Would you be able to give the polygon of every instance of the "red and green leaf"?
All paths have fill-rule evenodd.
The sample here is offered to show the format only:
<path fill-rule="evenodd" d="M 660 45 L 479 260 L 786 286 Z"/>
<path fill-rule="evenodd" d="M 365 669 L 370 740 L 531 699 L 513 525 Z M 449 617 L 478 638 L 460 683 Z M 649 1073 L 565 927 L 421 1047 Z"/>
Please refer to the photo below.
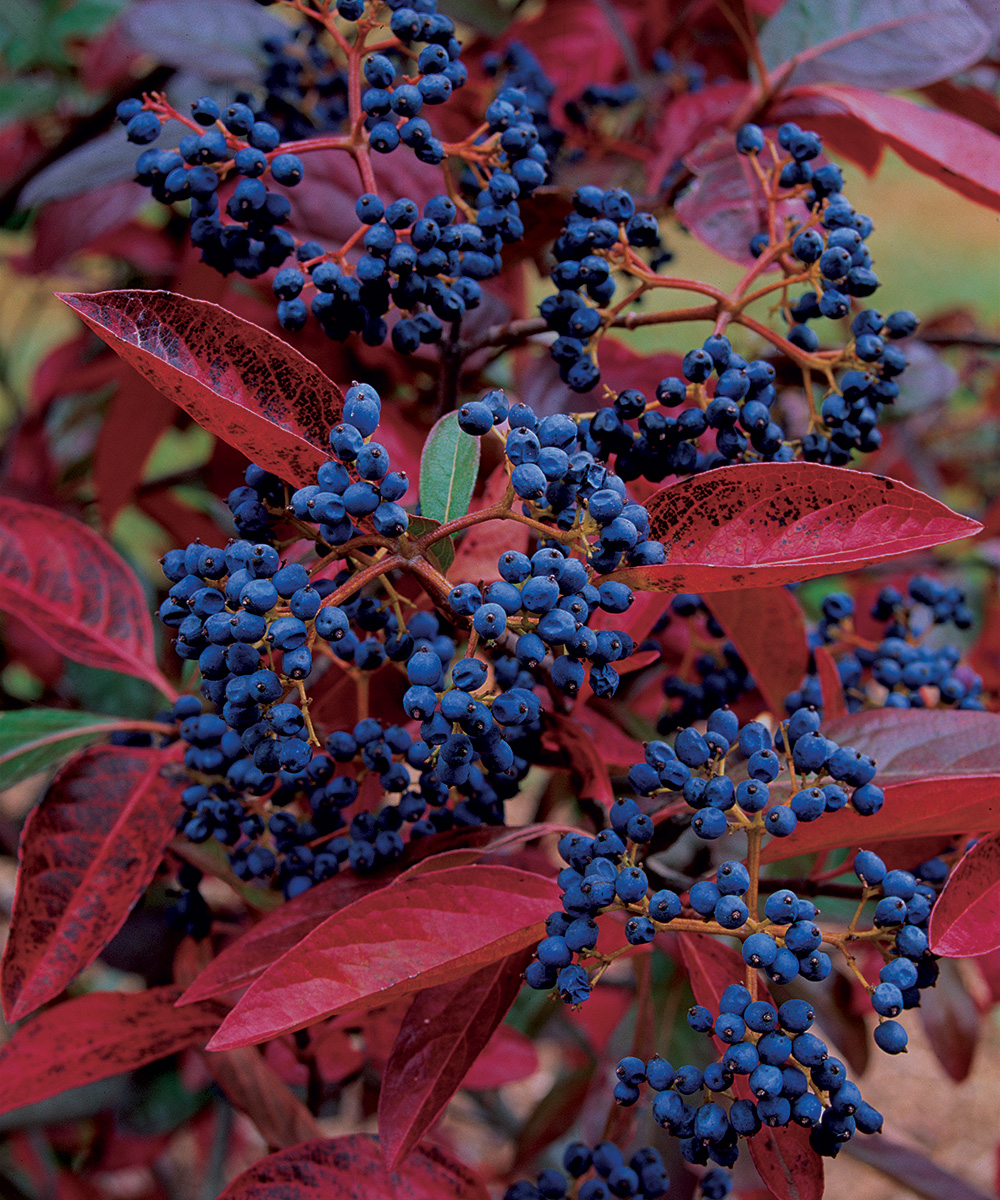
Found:
<path fill-rule="evenodd" d="M 176 784 L 162 777 L 162 769 L 176 757 L 172 752 L 153 749 L 97 747 L 80 754 L 59 773 L 40 804 L 31 813 L 23 831 L 11 929 L 0 966 L 4 1011 L 8 1021 L 19 1020 L 59 994 L 95 958 L 120 928 L 151 879 L 173 834 L 180 805 Z"/>

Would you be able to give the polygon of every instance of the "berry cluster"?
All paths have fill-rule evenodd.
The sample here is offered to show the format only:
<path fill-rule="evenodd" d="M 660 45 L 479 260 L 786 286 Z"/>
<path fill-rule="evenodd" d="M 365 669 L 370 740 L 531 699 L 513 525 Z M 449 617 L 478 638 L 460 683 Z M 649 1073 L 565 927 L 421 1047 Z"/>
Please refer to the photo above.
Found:
<path fill-rule="evenodd" d="M 739 1156 L 739 1138 L 751 1137 L 763 1127 L 781 1127 L 794 1123 L 810 1129 L 813 1149 L 831 1157 L 857 1132 L 874 1133 L 881 1129 L 883 1116 L 863 1099 L 857 1085 L 848 1079 L 844 1063 L 830 1053 L 826 1043 L 810 1030 L 816 1015 L 806 1000 L 793 999 L 776 1006 L 768 1000 L 755 1000 L 743 984 L 731 984 L 721 995 L 718 1015 L 698 1004 L 688 1011 L 688 1024 L 695 1032 L 716 1038 L 726 1049 L 703 1069 L 689 1064 L 676 1068 L 658 1055 L 648 1061 L 628 1056 L 618 1063 L 615 1099 L 624 1106 L 638 1102 L 643 1082 L 657 1094 L 652 1107 L 654 1121 L 680 1140 L 681 1153 L 687 1162 L 704 1165 L 709 1160 L 731 1168 Z"/>
<path fill-rule="evenodd" d="M 597 696 L 613 695 L 620 679 L 612 664 L 628 657 L 635 647 L 625 631 L 589 627 L 593 613 L 623 614 L 634 600 L 630 587 L 613 580 L 596 580 L 623 562 L 662 561 L 663 546 L 649 539 L 649 515 L 641 505 L 627 503 L 623 482 L 585 451 L 570 455 L 578 427 L 566 416 L 538 419 L 527 405 L 510 406 L 500 390 L 464 405 L 458 419 L 463 428 L 478 436 L 506 422 L 505 445 L 511 487 L 498 517 L 524 520 L 541 536 L 538 550 L 500 554 L 497 579 L 485 585 L 436 583 L 438 602 L 453 623 L 448 629 L 433 611 L 403 612 L 400 597 L 378 560 L 405 539 L 411 518 L 401 504 L 409 483 L 376 439 L 382 403 L 370 385 L 356 384 L 346 392 L 342 420 L 329 433 L 333 459 L 319 466 L 315 483 L 293 491 L 255 465 L 227 498 L 239 536 L 223 548 L 194 544 L 167 553 L 162 566 L 171 586 L 158 614 L 175 631 L 178 655 L 197 662 L 210 712 L 197 697 L 183 696 L 170 715 L 186 745 L 183 833 L 194 843 L 213 837 L 226 847 L 239 878 L 269 879 L 291 896 L 336 872 L 342 863 L 367 871 L 399 857 L 407 839 L 458 826 L 503 823 L 503 806 L 541 751 L 542 707 L 536 688 L 575 696 L 586 681 Z M 406 673 L 400 719 L 420 722 L 417 733 L 368 717 L 321 740 L 311 720 L 308 686 L 331 661 L 360 677 L 389 664 Z M 378 812 L 349 813 L 368 774 L 391 801 Z M 289 528 L 318 556 L 310 567 L 304 549 L 285 560 L 274 544 Z M 540 494 L 556 485 L 562 490 L 558 512 Z M 471 635 L 462 658 L 455 633 L 463 628 Z"/>
<path fill-rule="evenodd" d="M 378 5 L 358 1 L 337 6 L 341 19 L 365 23 L 351 50 L 364 79 L 356 113 L 350 111 L 348 74 L 330 59 L 314 29 L 269 42 L 264 101 L 256 112 L 250 95 L 222 110 L 211 97 L 194 101 L 190 119 L 178 113 L 161 97 L 126 100 L 117 111 L 130 140 L 144 145 L 156 140 L 166 120 L 180 120 L 190 128 L 177 152 L 149 149 L 138 158 L 137 177 L 165 205 L 190 200 L 191 239 L 214 269 L 251 278 L 283 266 L 273 280 L 280 325 L 292 332 L 303 328 L 311 312 L 327 335 L 340 341 L 357 333 L 370 345 L 380 345 L 390 333 L 386 317 L 393 307 L 406 315 L 392 326 L 393 346 L 404 354 L 441 339 L 444 322 L 454 323 L 481 302 L 481 283 L 501 271 L 501 248 L 524 234 L 518 202 L 546 180 L 548 157 L 534 122 L 528 94 L 516 86 L 502 86 L 484 113 L 484 129 L 463 142 L 447 146 L 435 133 L 424 111 L 445 102 L 468 78 L 452 18 L 437 12 L 434 0 L 409 5 L 393 1 L 388 27 L 375 52 L 362 56 L 368 31 L 379 26 Z M 340 249 L 328 252 L 318 241 L 299 242 L 284 228 L 292 209 L 285 195 L 269 190 L 263 179 L 288 187 L 299 183 L 305 173 L 301 153 L 326 148 L 348 151 L 358 159 L 365 188 L 354 209 L 361 225 Z M 460 182 L 467 199 L 442 193 L 421 206 L 406 196 L 385 204 L 376 191 L 371 156 L 391 154 L 400 144 L 408 147 L 422 164 L 439 165 L 451 156 L 464 166 Z M 232 176 L 238 180 L 220 212 L 219 187 Z M 316 137 L 347 122 L 352 130 L 340 136 Z M 310 96 L 309 114 L 303 115 L 304 88 Z M 328 18 L 318 11 L 308 14 L 322 25 Z"/>
<path fill-rule="evenodd" d="M 822 602 L 822 616 L 811 636 L 814 645 L 829 647 L 834 655 L 847 709 L 853 712 L 870 707 L 905 708 L 952 706 L 960 709 L 983 710 L 982 680 L 961 663 L 961 650 L 953 644 L 931 645 L 928 639 L 933 630 L 950 624 L 957 630 L 969 630 L 975 618 L 960 587 L 947 587 L 927 576 L 915 576 L 908 582 L 905 594 L 894 586 L 881 589 L 870 611 L 871 618 L 883 626 L 879 640 L 861 638 L 854 629 L 855 601 L 847 593 L 837 592 L 827 595 Z M 822 705 L 821 691 L 816 674 L 809 675 L 800 690 L 789 695 L 786 702 L 790 709 L 804 703 Z"/>
<path fill-rule="evenodd" d="M 578 1200 L 611 1200 L 616 1197 L 626 1200 L 654 1200 L 665 1195 L 669 1187 L 669 1180 L 660 1155 L 652 1146 L 641 1147 L 627 1160 L 619 1147 L 614 1142 L 604 1141 L 591 1148 L 580 1142 L 568 1144 L 562 1156 L 562 1171 L 550 1168 L 542 1171 L 534 1183 L 523 1181 L 510 1186 L 504 1194 L 504 1200 L 561 1200 L 572 1195 Z M 728 1180 L 725 1190 L 702 1192 L 705 1197 L 721 1200 L 728 1194 Z"/>

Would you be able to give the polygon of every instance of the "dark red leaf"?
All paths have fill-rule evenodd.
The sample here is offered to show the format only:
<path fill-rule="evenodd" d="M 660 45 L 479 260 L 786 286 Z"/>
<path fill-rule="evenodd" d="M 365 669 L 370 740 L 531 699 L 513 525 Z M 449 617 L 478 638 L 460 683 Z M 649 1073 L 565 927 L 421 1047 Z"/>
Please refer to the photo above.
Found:
<path fill-rule="evenodd" d="M 993 167 L 1000 152 L 1000 138 L 974 122 L 951 113 L 925 107 L 901 97 L 858 88 L 827 86 L 795 88 L 785 96 L 785 106 L 818 101 L 819 112 L 809 112 L 810 128 L 815 128 L 838 150 L 853 159 L 852 142 L 856 140 L 858 127 L 871 133 L 916 170 L 939 180 L 946 186 L 989 208 L 1000 209 L 1000 179 Z"/>
<path fill-rule="evenodd" d="M 918 1150 L 891 1140 L 881 1134 L 876 1137 L 854 1137 L 844 1147 L 846 1153 L 902 1185 L 909 1193 L 932 1200 L 995 1200 L 990 1195 L 943 1168 Z"/>
<path fill-rule="evenodd" d="M 682 159 L 721 128 L 727 128 L 737 112 L 750 96 L 753 87 L 747 81 L 715 83 L 696 91 L 685 92 L 673 100 L 663 109 L 653 139 L 654 156 L 646 167 L 647 190 L 653 194 L 659 193 L 664 177 L 678 161 Z M 731 135 L 728 142 L 734 144 Z"/>
<path fill-rule="evenodd" d="M 88 749 L 70 761 L 56 777 L 41 803 L 32 811 L 23 830 L 11 928 L 1 967 L 4 1012 L 8 1021 L 19 1020 L 59 994 L 82 969 L 89 965 L 118 931 L 155 872 L 173 832 L 180 807 L 178 788 L 159 773 L 176 756 L 160 749 L 97 747 Z"/>
<path fill-rule="evenodd" d="M 31 268 L 34 273 L 50 273 L 102 236 L 126 225 L 148 199 L 148 192 L 129 179 L 104 184 L 69 197 L 54 199 L 41 206 L 35 224 L 36 236 L 32 239 Z"/>
<path fill-rule="evenodd" d="M 1000 947 L 1000 832 L 977 842 L 956 865 L 932 911 L 930 930 L 931 949 L 937 954 L 947 957 L 969 957 L 987 953 Z"/>
<path fill-rule="evenodd" d="M 662 540 L 668 555 L 664 565 L 619 570 L 610 576 L 637 587 L 673 592 L 708 592 L 787 583 L 863 566 L 972 535 L 980 528 L 978 523 L 955 513 L 931 497 L 896 481 L 847 469 L 806 463 L 726 466 L 662 489 L 645 502 L 651 518 L 651 536 Z"/>
<path fill-rule="evenodd" d="M 12 613 L 62 654 L 85 665 L 126 673 L 148 681 L 173 700 L 177 694 L 156 667 L 152 626 L 141 586 L 129 567 L 107 543 L 85 525 L 54 510 L 8 497 L 0 497 L 0 609 Z"/>
<path fill-rule="evenodd" d="M 179 988 L 160 987 L 137 993 L 96 992 L 77 997 L 45 1011 L 17 1030 L 0 1049 L 0 1074 L 5 1082 L 0 1098 L 0 1114 L 88 1083 L 130 1070 L 203 1043 L 219 1025 L 220 1012 L 213 1004 L 175 1009 Z"/>
<path fill-rule="evenodd" d="M 733 591 L 704 595 L 703 600 L 737 649 L 772 713 L 780 719 L 785 715 L 785 696 L 800 687 L 807 670 L 810 652 L 801 607 L 793 595 L 783 587 Z"/>
<path fill-rule="evenodd" d="M 610 808 L 615 798 L 608 770 L 608 760 L 604 749 L 576 719 L 558 714 L 548 714 L 546 721 L 546 729 L 542 740 L 556 749 L 559 761 L 568 765 L 573 778 L 575 791 L 578 796 Z"/>
<path fill-rule="evenodd" d="M 218 1200 L 490 1200 L 485 1184 L 471 1170 L 433 1146 L 419 1147 L 401 1169 L 390 1172 L 386 1167 L 376 1139 L 362 1133 L 341 1137 L 309 1141 L 262 1159 L 240 1175 L 219 1195 Z"/>
<path fill-rule="evenodd" d="M 109 529 L 118 512 L 130 501 L 142 478 L 146 462 L 161 434 L 172 424 L 176 414 L 174 406 L 153 386 L 124 363 L 115 361 L 118 366 L 119 385 L 110 402 L 102 423 L 95 450 L 93 471 L 97 505 L 104 525 Z"/>
<path fill-rule="evenodd" d="M 935 985 L 922 996 L 919 1010 L 920 1018 L 934 1054 L 948 1075 L 957 1083 L 964 1081 L 970 1072 L 981 1030 L 981 1016 L 953 962 L 946 961 L 939 964 L 939 975 Z"/>
<path fill-rule="evenodd" d="M 456 552 L 454 561 L 447 571 L 448 578 L 454 583 L 467 581 L 477 584 L 481 581 L 491 581 L 497 579 L 497 564 L 500 555 L 508 550 L 525 551 L 528 545 L 529 531 L 527 526 L 509 521 L 489 521 L 473 526 L 464 534 Z M 505 468 L 502 464 L 491 473 L 482 496 L 473 502 L 473 510 L 491 507 L 503 499 L 507 491 L 508 476 Z"/>
<path fill-rule="evenodd" d="M 388 1167 L 396 1168 L 431 1128 L 500 1024 L 518 993 L 530 953 L 523 950 L 469 975 L 418 993 L 407 1012 L 385 1071 L 378 1106 L 380 1144 Z"/>
<path fill-rule="evenodd" d="M 539 1055 L 534 1043 L 530 1038 L 508 1025 L 500 1025 L 465 1076 L 462 1086 L 468 1090 L 486 1090 L 498 1088 L 528 1078 L 539 1069 Z"/>
<path fill-rule="evenodd" d="M 554 880 L 504 866 L 466 866 L 403 879 L 391 888 L 359 899 L 317 927 L 257 979 L 234 1008 L 213 1042 L 213 1050 L 251 1044 L 307 1026 L 334 1013 L 383 1005 L 399 997 L 459 978 L 538 941 L 544 919 L 556 904 L 559 892 Z"/>
<path fill-rule="evenodd" d="M 817 646 L 812 651 L 821 688 L 823 702 L 824 716 L 827 721 L 837 720 L 849 715 L 844 698 L 842 682 L 834 659 L 829 650 L 822 646 Z"/>
<path fill-rule="evenodd" d="M 765 1128 L 748 1140 L 751 1156 L 759 1174 L 773 1195 L 780 1200 L 821 1200 L 824 1188 L 823 1160 L 809 1146 L 809 1130 L 793 1124 L 787 1127 Z M 697 1001 L 717 1013 L 722 993 L 729 984 L 743 982 L 745 967 L 741 956 L 712 937 L 700 934 L 685 934 L 678 939 L 682 959 Z M 751 1095 L 746 1077 L 740 1075 L 733 1086 L 740 1097 L 750 1099 Z M 774 1003 L 766 988 L 758 979 L 758 998 Z M 720 1052 L 725 1049 L 720 1039 L 714 1039 Z"/>
<path fill-rule="evenodd" d="M 322 1131 L 311 1113 L 264 1059 L 257 1047 L 242 1047 L 219 1053 L 204 1052 L 204 1061 L 215 1082 L 233 1105 L 248 1116 L 270 1148 L 283 1149 L 320 1136 Z"/>
<path fill-rule="evenodd" d="M 181 499 L 176 490 L 169 488 L 140 491 L 136 499 L 137 507 L 166 531 L 174 545 L 183 545 L 196 540 L 209 545 L 224 545 L 228 537 L 210 515 Z"/>
<path fill-rule="evenodd" d="M 299 485 L 313 481 L 317 467 L 328 458 L 328 430 L 338 421 L 344 399 L 338 387 L 309 361 L 280 338 L 214 304 L 162 291 L 123 290 L 91 294 L 63 294 L 59 296 L 91 329 L 156 387 L 208 430 L 235 447 L 254 462 Z"/>

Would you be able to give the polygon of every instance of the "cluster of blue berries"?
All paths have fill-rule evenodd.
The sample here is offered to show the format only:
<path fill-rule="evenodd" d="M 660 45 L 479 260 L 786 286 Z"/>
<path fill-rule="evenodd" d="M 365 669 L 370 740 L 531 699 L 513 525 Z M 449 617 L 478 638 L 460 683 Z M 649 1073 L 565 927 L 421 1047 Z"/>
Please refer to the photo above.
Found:
<path fill-rule="evenodd" d="M 854 635 L 855 601 L 844 592 L 831 593 L 822 600 L 822 616 L 810 634 L 812 645 L 832 648 L 847 707 L 852 713 L 869 707 L 920 708 L 943 706 L 982 711 L 982 679 L 961 664 L 961 648 L 949 643 L 935 645 L 929 636 L 934 629 L 950 625 L 959 631 L 969 630 L 975 619 L 962 588 L 946 586 L 928 576 L 918 575 L 909 580 L 905 592 L 891 586 L 881 589 L 870 611 L 871 618 L 883 625 L 879 641 L 867 642 Z M 801 689 L 789 695 L 786 702 L 790 709 L 806 703 L 822 706 L 821 690 L 817 676 L 810 673 Z"/>
<path fill-rule="evenodd" d="M 525 234 L 518 203 L 547 179 L 547 153 L 534 124 L 529 93 L 510 85 L 501 87 L 485 112 L 485 131 L 472 139 L 462 181 L 468 200 L 463 213 L 444 192 L 421 207 L 405 196 L 386 204 L 372 191 L 360 196 L 354 209 L 361 225 L 350 244 L 360 241 L 359 253 L 329 252 L 316 241 L 297 242 L 284 227 L 292 211 L 287 197 L 266 187 L 265 179 L 286 187 L 299 183 L 305 171 L 294 140 L 332 131 L 350 117 L 346 72 L 332 62 L 313 28 L 269 41 L 262 103 L 247 94 L 224 110 L 209 97 L 192 104 L 193 121 L 204 128 L 183 137 L 178 151 L 147 149 L 137 162 L 137 178 L 163 203 L 190 201 L 191 239 L 215 269 L 254 278 L 273 268 L 282 268 L 273 281 L 279 324 L 290 331 L 302 330 L 311 312 L 327 335 L 340 341 L 359 333 L 368 345 L 380 345 L 389 334 L 388 314 L 393 307 L 405 315 L 392 326 L 395 349 L 406 354 L 442 338 L 443 322 L 454 323 L 481 302 L 481 282 L 500 272 L 502 247 Z M 452 19 L 436 10 L 435 0 L 391 1 L 388 37 L 362 63 L 361 119 L 368 147 L 384 156 L 404 144 L 425 164 L 440 165 L 447 153 L 423 111 L 444 101 L 468 79 Z M 118 108 L 129 139 L 142 145 L 155 141 L 170 114 L 165 106 L 130 98 Z M 372 17 L 361 0 L 337 6 L 346 21 Z M 218 193 L 220 183 L 231 176 L 239 178 L 221 213 Z"/>
<path fill-rule="evenodd" d="M 816 1013 L 804 999 L 793 999 L 776 1006 L 768 1000 L 754 1000 L 746 986 L 732 983 L 721 995 L 718 1015 L 698 1004 L 688 1011 L 688 1024 L 694 1032 L 718 1039 L 726 1046 L 720 1057 L 702 1069 L 689 1064 L 676 1068 L 658 1055 L 646 1062 L 631 1055 L 618 1062 L 615 1098 L 620 1105 L 637 1103 L 644 1083 L 657 1093 L 652 1106 L 653 1119 L 679 1140 L 684 1160 L 704 1166 L 709 1160 L 731 1168 L 739 1157 L 740 1139 L 753 1136 L 764 1127 L 783 1127 L 793 1123 L 809 1129 L 811 1145 L 818 1153 L 832 1157 L 856 1132 L 877 1133 L 882 1127 L 882 1115 L 864 1100 L 856 1084 L 849 1079 L 843 1062 L 831 1054 L 824 1040 L 810 1030 Z"/>
<path fill-rule="evenodd" d="M 604 1141 L 591 1148 L 579 1141 L 567 1146 L 563 1154 L 561 1171 L 551 1168 L 541 1171 L 534 1183 L 522 1181 L 510 1186 L 504 1194 L 504 1200 L 560 1200 L 571 1195 L 578 1200 L 611 1200 L 615 1197 L 625 1200 L 656 1200 L 666 1194 L 670 1183 L 659 1152 L 651 1146 L 640 1147 L 627 1161 L 622 1151 L 614 1142 Z M 704 1196 L 713 1200 L 723 1200 L 729 1191 L 727 1179 L 725 1190 L 703 1191 Z"/>

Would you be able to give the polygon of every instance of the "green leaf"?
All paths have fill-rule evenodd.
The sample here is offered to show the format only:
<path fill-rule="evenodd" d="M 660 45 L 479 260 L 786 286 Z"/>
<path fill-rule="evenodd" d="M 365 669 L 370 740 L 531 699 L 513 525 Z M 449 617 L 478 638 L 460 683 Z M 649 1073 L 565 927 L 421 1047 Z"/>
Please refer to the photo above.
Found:
<path fill-rule="evenodd" d="M 103 736 L 116 725 L 115 721 L 90 713 L 42 708 L 28 708 L 0 713 L 0 790 L 7 788 L 37 773 L 54 766 L 70 754 Z"/>
<path fill-rule="evenodd" d="M 428 553 L 444 574 L 455 560 L 455 548 L 452 538 L 443 538 L 432 546 Z M 418 538 L 438 527 L 441 522 L 422 516 L 417 516 L 410 514 L 407 532 L 411 538 Z"/>
<path fill-rule="evenodd" d="M 468 510 L 478 470 L 480 453 L 479 439 L 463 432 L 458 426 L 458 414 L 453 412 L 441 418 L 430 431 L 421 456 L 419 494 L 422 516 L 445 522 L 463 516 Z"/>
<path fill-rule="evenodd" d="M 151 719 L 164 705 L 162 695 L 155 687 L 143 680 L 118 672 L 84 665 L 67 660 L 65 666 L 65 678 L 72 688 L 75 700 L 88 710 L 104 715 L 129 719 Z"/>

